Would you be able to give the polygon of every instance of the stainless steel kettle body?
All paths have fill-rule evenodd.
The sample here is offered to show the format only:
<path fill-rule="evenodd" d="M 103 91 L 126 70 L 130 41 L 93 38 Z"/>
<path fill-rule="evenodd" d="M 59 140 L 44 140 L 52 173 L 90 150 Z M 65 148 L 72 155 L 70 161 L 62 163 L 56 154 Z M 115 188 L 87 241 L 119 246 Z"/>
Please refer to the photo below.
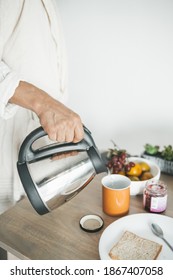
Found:
<path fill-rule="evenodd" d="M 84 129 L 84 139 L 78 143 L 62 143 L 64 144 L 53 143 L 36 148 L 33 147 L 39 139 L 46 135 L 46 134 L 41 126 L 30 133 L 23 142 L 20 149 L 17 165 L 18 173 L 26 193 L 34 209 L 41 215 L 45 214 L 58 207 L 72 198 L 82 190 L 94 177 L 97 173 L 107 172 L 107 168 L 94 142 L 90 132 L 85 126 Z"/>

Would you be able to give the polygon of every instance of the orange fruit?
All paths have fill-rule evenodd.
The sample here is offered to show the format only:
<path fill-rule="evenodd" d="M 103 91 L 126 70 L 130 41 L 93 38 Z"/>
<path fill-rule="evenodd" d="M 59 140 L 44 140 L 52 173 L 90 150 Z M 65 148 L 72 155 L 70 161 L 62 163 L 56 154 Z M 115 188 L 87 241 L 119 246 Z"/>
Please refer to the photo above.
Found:
<path fill-rule="evenodd" d="M 141 165 L 142 169 L 143 172 L 150 171 L 150 166 L 145 162 L 140 162 L 139 164 Z"/>
<path fill-rule="evenodd" d="M 135 166 L 133 167 L 131 167 L 130 171 L 126 172 L 127 175 L 133 176 L 137 176 L 137 177 L 141 175 L 142 173 L 142 168 L 140 164 L 139 163 L 135 163 Z"/>

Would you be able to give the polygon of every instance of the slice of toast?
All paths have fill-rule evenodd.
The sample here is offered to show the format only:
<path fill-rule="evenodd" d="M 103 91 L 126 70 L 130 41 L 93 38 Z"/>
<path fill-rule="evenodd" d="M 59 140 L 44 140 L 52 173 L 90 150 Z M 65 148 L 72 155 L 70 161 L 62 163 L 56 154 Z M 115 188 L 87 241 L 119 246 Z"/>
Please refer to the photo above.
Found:
<path fill-rule="evenodd" d="M 139 236 L 129 231 L 125 231 L 121 238 L 120 239 L 113 247 L 110 251 L 109 254 L 110 258 L 116 260 L 152 260 L 157 259 L 157 258 L 160 253 L 162 249 L 162 245 L 159 244 L 155 242 Z"/>

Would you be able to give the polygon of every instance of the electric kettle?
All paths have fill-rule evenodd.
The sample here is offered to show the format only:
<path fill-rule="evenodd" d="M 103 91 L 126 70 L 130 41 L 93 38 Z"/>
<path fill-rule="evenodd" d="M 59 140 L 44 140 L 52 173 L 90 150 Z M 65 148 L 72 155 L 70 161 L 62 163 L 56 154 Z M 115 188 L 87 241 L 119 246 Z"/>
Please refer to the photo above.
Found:
<path fill-rule="evenodd" d="M 84 126 L 84 139 L 77 143 L 49 143 L 40 147 L 35 148 L 36 144 L 38 140 L 43 140 L 46 134 L 41 126 L 33 131 L 26 137 L 21 146 L 19 152 L 17 166 L 19 176 L 25 191 L 32 205 L 38 214 L 42 215 L 47 213 L 58 207 L 68 201 L 79 193 L 94 177 L 97 174 L 108 171 L 106 166 L 96 146 L 89 130 Z"/>

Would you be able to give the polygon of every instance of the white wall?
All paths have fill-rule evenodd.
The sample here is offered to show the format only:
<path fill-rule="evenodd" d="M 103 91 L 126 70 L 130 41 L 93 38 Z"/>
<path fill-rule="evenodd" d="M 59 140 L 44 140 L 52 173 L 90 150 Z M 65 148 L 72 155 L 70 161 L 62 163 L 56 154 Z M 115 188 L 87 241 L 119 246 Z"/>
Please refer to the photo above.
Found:
<path fill-rule="evenodd" d="M 83 122 L 91 130 L 96 143 L 100 149 L 112 147 L 111 138 L 115 141 L 117 145 L 128 150 L 131 154 L 141 154 L 145 143 L 157 144 L 161 146 L 173 144 L 173 104 L 172 100 L 173 88 L 173 0 L 168 0 L 58 0 L 63 25 L 67 48 L 69 67 L 69 89 L 70 99 L 69 106 L 81 115 Z"/>

